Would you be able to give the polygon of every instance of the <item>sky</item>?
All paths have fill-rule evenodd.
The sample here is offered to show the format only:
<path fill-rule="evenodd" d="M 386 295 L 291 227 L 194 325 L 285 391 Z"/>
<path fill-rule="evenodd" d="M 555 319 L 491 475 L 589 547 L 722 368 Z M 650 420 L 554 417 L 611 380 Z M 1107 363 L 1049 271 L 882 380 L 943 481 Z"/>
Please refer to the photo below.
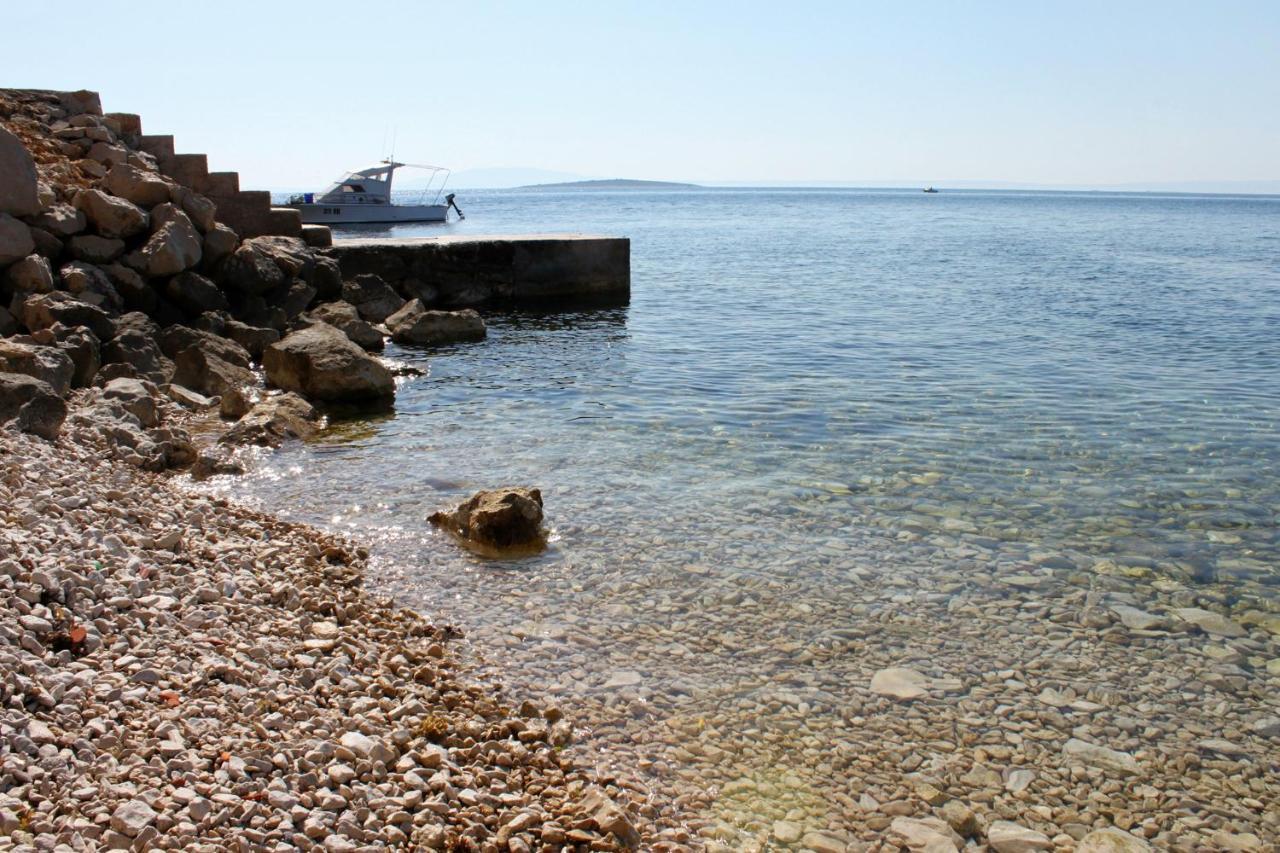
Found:
<path fill-rule="evenodd" d="M 310 189 L 391 152 L 406 162 L 443 164 L 479 180 L 535 174 L 708 182 L 1162 187 L 1207 184 L 1276 191 L 1280 180 L 1280 1 L 1096 2 L 808 2 L 579 0 L 341 3 L 324 0 L 61 2 L 6 0 L 0 86 L 98 90 L 106 110 L 141 113 L 146 132 L 175 134 L 179 151 L 206 152 L 214 170 L 239 170 L 245 188 Z"/>

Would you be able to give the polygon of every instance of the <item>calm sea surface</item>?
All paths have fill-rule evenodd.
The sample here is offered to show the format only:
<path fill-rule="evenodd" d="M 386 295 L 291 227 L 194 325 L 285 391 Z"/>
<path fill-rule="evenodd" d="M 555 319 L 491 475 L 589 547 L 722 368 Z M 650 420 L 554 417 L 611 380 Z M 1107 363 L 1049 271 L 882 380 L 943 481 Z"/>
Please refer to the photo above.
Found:
<path fill-rule="evenodd" d="M 633 717 L 637 701 L 674 714 L 715 694 L 723 708 L 765 683 L 808 684 L 795 673 L 813 665 L 785 643 L 806 643 L 836 615 L 865 612 L 867 586 L 889 576 L 904 608 L 913 583 L 948 578 L 939 595 L 960 594 L 973 567 L 1014 574 L 1034 570 L 1086 589 L 1098 577 L 1124 578 L 1127 600 L 1144 606 L 1144 584 L 1210 592 L 1223 607 L 1275 609 L 1280 576 L 1280 199 L 1053 193 L 708 190 L 672 192 L 462 192 L 458 198 L 469 219 L 443 228 L 399 227 L 393 235 L 572 231 L 630 236 L 634 289 L 629 306 L 558 314 L 490 313 L 488 341 L 430 351 L 391 346 L 386 354 L 427 370 L 400 388 L 393 418 L 338 424 L 318 441 L 271 455 L 257 474 L 225 488 L 294 517 L 353 532 L 373 545 L 381 586 L 436 617 L 461 623 L 508 683 L 556 696 L 622 686 Z M 425 516 L 482 488 L 504 484 L 540 486 L 555 539 L 545 555 L 515 563 L 490 563 L 469 555 L 428 527 Z M 801 701 L 818 714 L 835 679 Z M 704 635 L 718 644 L 688 653 Z"/>

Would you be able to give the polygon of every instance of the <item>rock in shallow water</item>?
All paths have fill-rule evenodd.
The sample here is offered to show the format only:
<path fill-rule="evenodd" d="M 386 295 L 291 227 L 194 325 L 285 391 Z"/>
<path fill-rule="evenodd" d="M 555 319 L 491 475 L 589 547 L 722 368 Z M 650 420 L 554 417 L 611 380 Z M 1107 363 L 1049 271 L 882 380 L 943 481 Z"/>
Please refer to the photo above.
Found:
<path fill-rule="evenodd" d="M 430 522 L 446 529 L 470 543 L 497 549 L 505 549 L 540 546 L 544 541 L 541 525 L 543 517 L 543 504 L 540 490 L 515 487 L 480 492 L 451 511 L 433 513 L 429 518 Z"/>

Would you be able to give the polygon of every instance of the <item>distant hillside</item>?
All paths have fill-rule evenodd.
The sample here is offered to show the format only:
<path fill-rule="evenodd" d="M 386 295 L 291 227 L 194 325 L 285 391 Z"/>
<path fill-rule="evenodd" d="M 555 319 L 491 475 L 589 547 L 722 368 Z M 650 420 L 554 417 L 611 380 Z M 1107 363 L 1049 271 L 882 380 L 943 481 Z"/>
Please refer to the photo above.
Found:
<path fill-rule="evenodd" d="M 584 189 L 588 190 L 601 189 L 686 189 L 701 188 L 695 184 L 659 181 L 623 179 L 604 179 L 527 185 L 517 188 L 534 190 L 555 189 Z"/>

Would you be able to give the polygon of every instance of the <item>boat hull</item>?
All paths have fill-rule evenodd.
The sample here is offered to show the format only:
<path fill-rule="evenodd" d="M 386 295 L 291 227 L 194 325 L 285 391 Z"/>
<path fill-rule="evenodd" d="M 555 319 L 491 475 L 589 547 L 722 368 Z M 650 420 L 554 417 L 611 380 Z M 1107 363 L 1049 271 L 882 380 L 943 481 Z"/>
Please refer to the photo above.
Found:
<path fill-rule="evenodd" d="M 300 203 L 287 205 L 300 211 L 303 224 L 341 225 L 346 224 L 376 224 L 422 222 L 446 222 L 447 205 L 382 205 L 360 204 L 334 205 Z"/>

